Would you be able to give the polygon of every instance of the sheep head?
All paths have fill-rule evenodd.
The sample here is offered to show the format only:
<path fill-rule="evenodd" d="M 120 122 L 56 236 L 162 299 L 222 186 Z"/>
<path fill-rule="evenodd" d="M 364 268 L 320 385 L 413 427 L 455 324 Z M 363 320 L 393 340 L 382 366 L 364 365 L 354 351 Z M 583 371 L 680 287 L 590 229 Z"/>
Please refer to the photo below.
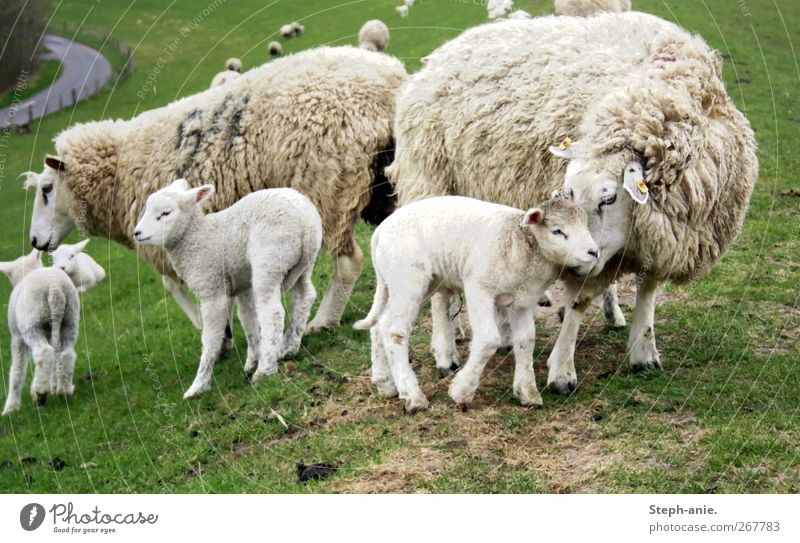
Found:
<path fill-rule="evenodd" d="M 136 226 L 133 235 L 135 240 L 142 245 L 169 246 L 174 240 L 179 239 L 197 215 L 202 213 L 201 206 L 214 192 L 214 187 L 210 185 L 205 185 L 191 189 L 185 179 L 179 179 L 171 184 L 150 195 L 146 202 L 144 214 Z"/>
<path fill-rule="evenodd" d="M 27 274 L 34 270 L 42 267 L 41 256 L 41 251 L 34 249 L 28 254 L 9 262 L 0 262 L 0 271 L 8 277 L 11 282 L 12 286 L 16 286 Z"/>
<path fill-rule="evenodd" d="M 90 239 L 86 239 L 76 244 L 62 244 L 52 252 L 51 256 L 53 261 L 53 266 L 59 268 L 64 271 L 67 275 L 72 276 L 78 271 L 78 261 L 77 256 L 83 252 Z"/>
<path fill-rule="evenodd" d="M 587 213 L 589 230 L 599 249 L 599 258 L 592 275 L 599 273 L 611 257 L 623 250 L 628 243 L 634 202 L 638 205 L 647 205 L 649 194 L 642 164 L 631 152 L 624 152 L 609 156 L 597 157 L 590 145 L 580 142 L 567 142 L 550 148 L 551 153 L 569 161 L 565 176 L 564 189 L 573 191 L 576 204 Z"/>
<path fill-rule="evenodd" d="M 65 163 L 56 157 L 48 156 L 45 160 L 44 170 L 40 173 L 27 172 L 23 188 L 35 190 L 33 210 L 29 235 L 32 246 L 39 250 L 47 250 L 57 247 L 75 227 L 75 223 L 70 213 L 71 203 L 71 196 L 64 180 L 67 170 Z"/>
<path fill-rule="evenodd" d="M 588 229 L 587 213 L 575 204 L 572 190 L 559 191 L 550 200 L 537 207 L 529 209 L 522 220 L 522 227 L 529 228 L 536 241 L 539 252 L 548 260 L 565 267 L 576 275 L 582 276 L 589 275 L 597 264 L 598 248 Z"/>

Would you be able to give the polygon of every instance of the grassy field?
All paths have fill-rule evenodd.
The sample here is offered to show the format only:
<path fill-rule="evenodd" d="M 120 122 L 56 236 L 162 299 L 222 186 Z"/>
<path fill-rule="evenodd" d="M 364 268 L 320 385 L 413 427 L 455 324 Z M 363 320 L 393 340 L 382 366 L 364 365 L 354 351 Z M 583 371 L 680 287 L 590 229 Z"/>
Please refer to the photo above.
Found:
<path fill-rule="evenodd" d="M 21 411 L 0 421 L 0 492 L 800 492 L 800 372 L 800 313 L 797 286 L 800 282 L 800 232 L 798 70 L 792 43 L 800 43 L 800 4 L 790 0 L 634 0 L 638 9 L 657 14 L 701 34 L 725 56 L 725 78 L 731 95 L 753 124 L 758 138 L 761 173 L 743 232 L 732 250 L 710 275 L 686 287 L 666 289 L 655 317 L 664 371 L 631 375 L 625 355 L 626 332 L 605 329 L 600 311 L 589 311 L 576 353 L 580 389 L 569 399 L 544 392 L 545 408 L 526 411 L 510 397 L 512 363 L 498 354 L 490 364 L 475 407 L 464 412 L 454 407 L 428 353 L 429 327 L 424 317 L 413 339 L 413 360 L 433 407 L 427 412 L 406 417 L 399 402 L 377 398 L 369 383 L 369 336 L 348 326 L 369 308 L 374 282 L 369 260 L 338 331 L 307 337 L 301 355 L 283 363 L 279 374 L 253 387 L 243 377 L 244 339 L 236 329 L 236 349 L 216 366 L 214 389 L 198 401 L 180 399 L 194 376 L 200 349 L 199 336 L 163 291 L 158 276 L 127 250 L 97 238 L 88 250 L 108 270 L 108 281 L 84 296 L 74 399 L 51 398 L 45 407 L 34 408 L 26 391 Z M 473 1 L 419 0 L 405 20 L 395 13 L 396 0 L 317 0 L 184 2 L 141 0 L 134 3 L 60 3 L 51 24 L 85 25 L 113 33 L 136 48 L 136 73 L 126 82 L 76 107 L 43 119 L 29 135 L 0 135 L 0 261 L 28 251 L 27 229 L 31 204 L 16 175 L 28 169 L 38 170 L 56 132 L 76 122 L 133 115 L 204 88 L 228 56 L 240 56 L 248 67 L 266 61 L 266 45 L 286 21 L 303 20 L 307 34 L 284 43 L 287 53 L 326 43 L 353 43 L 363 21 L 378 16 L 392 28 L 391 53 L 403 59 L 411 72 L 434 47 L 485 19 L 486 8 Z M 545 361 L 558 332 L 553 310 L 543 311 L 535 355 L 540 386 L 546 381 Z M 341 469 L 327 481 L 298 484 L 295 462 L 335 462 Z M 9 336 L 3 320 L 0 330 L 0 363 L 4 386 L 9 364 Z M 330 276 L 330 258 L 324 256 L 314 274 L 320 293 Z M 546 13 L 551 2 L 516 2 L 534 13 Z M 359 240 L 366 253 L 371 228 L 359 224 Z M 0 300 L 7 300 L 11 287 L 1 280 Z M 156 78 L 151 90 L 138 97 L 149 76 Z M 631 303 L 630 285 L 622 285 L 623 300 Z M 194 21 L 198 26 L 183 36 L 181 29 Z M 62 470 L 52 468 L 55 457 L 65 462 Z"/>

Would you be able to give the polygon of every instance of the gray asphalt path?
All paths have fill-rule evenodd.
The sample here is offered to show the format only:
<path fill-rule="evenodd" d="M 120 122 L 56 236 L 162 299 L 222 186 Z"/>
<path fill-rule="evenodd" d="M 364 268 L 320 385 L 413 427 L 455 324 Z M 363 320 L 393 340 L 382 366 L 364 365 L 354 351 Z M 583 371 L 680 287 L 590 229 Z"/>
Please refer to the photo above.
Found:
<path fill-rule="evenodd" d="M 60 77 L 48 88 L 27 99 L 0 110 L 0 129 L 14 124 L 21 125 L 28 123 L 31 115 L 35 119 L 61 108 L 73 106 L 73 90 L 78 101 L 89 96 L 105 86 L 112 74 L 111 64 L 104 56 L 94 49 L 83 44 L 58 36 L 46 34 L 43 38 L 43 45 L 51 51 L 42 57 L 59 59 L 63 65 Z"/>

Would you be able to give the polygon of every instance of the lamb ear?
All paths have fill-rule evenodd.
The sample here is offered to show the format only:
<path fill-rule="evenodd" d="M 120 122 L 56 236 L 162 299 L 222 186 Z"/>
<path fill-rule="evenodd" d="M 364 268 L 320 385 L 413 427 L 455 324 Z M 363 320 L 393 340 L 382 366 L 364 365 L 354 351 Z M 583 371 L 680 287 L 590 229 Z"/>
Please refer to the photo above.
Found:
<path fill-rule="evenodd" d="M 33 188 L 36 188 L 37 184 L 37 178 L 38 174 L 32 171 L 23 172 L 20 176 L 25 176 L 23 183 L 23 189 L 25 190 Z"/>
<path fill-rule="evenodd" d="M 185 191 L 189 190 L 189 185 L 187 179 L 181 178 L 172 182 L 169 186 L 172 189 L 179 191 Z"/>
<path fill-rule="evenodd" d="M 643 165 L 638 161 L 631 161 L 625 167 L 623 177 L 623 187 L 638 204 L 646 204 L 649 199 L 649 189 L 645 179 Z"/>
<path fill-rule="evenodd" d="M 559 145 L 550 146 L 549 151 L 554 155 L 569 160 L 578 157 L 585 151 L 585 145 L 577 141 L 573 142 L 569 138 L 565 138 Z"/>
<path fill-rule="evenodd" d="M 544 221 L 545 215 L 544 211 L 540 208 L 530 208 L 526 213 L 521 223 L 526 226 L 535 225 L 541 225 Z"/>
<path fill-rule="evenodd" d="M 62 172 L 66 170 L 65 163 L 56 157 L 50 156 L 45 157 L 45 164 L 49 167 L 57 171 Z"/>
<path fill-rule="evenodd" d="M 12 267 L 12 262 L 0 262 L 0 273 L 2 273 L 8 277 L 11 271 Z"/>
<path fill-rule="evenodd" d="M 205 201 L 213 195 L 215 191 L 215 186 L 206 184 L 196 188 L 191 189 L 187 191 L 187 196 L 190 202 L 195 204 L 199 204 Z"/>
<path fill-rule="evenodd" d="M 83 252 L 88 244 L 91 240 L 90 238 L 87 238 L 83 240 L 74 245 L 74 248 L 77 254 L 78 253 Z"/>

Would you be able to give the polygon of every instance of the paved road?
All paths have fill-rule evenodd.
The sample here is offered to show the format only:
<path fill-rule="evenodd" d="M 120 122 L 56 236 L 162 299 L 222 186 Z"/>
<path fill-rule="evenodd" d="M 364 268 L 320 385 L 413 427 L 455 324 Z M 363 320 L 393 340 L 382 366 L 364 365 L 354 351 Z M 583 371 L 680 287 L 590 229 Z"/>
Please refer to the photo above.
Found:
<path fill-rule="evenodd" d="M 48 34 L 43 37 L 43 44 L 51 51 L 42 58 L 59 59 L 62 64 L 62 73 L 52 86 L 21 102 L 0 110 L 0 129 L 13 124 L 25 124 L 29 122 L 29 109 L 35 119 L 55 110 L 72 106 L 72 89 L 74 89 L 78 100 L 88 97 L 99 89 L 104 87 L 112 75 L 112 68 L 110 62 L 96 50 L 77 42 L 58 36 Z"/>

